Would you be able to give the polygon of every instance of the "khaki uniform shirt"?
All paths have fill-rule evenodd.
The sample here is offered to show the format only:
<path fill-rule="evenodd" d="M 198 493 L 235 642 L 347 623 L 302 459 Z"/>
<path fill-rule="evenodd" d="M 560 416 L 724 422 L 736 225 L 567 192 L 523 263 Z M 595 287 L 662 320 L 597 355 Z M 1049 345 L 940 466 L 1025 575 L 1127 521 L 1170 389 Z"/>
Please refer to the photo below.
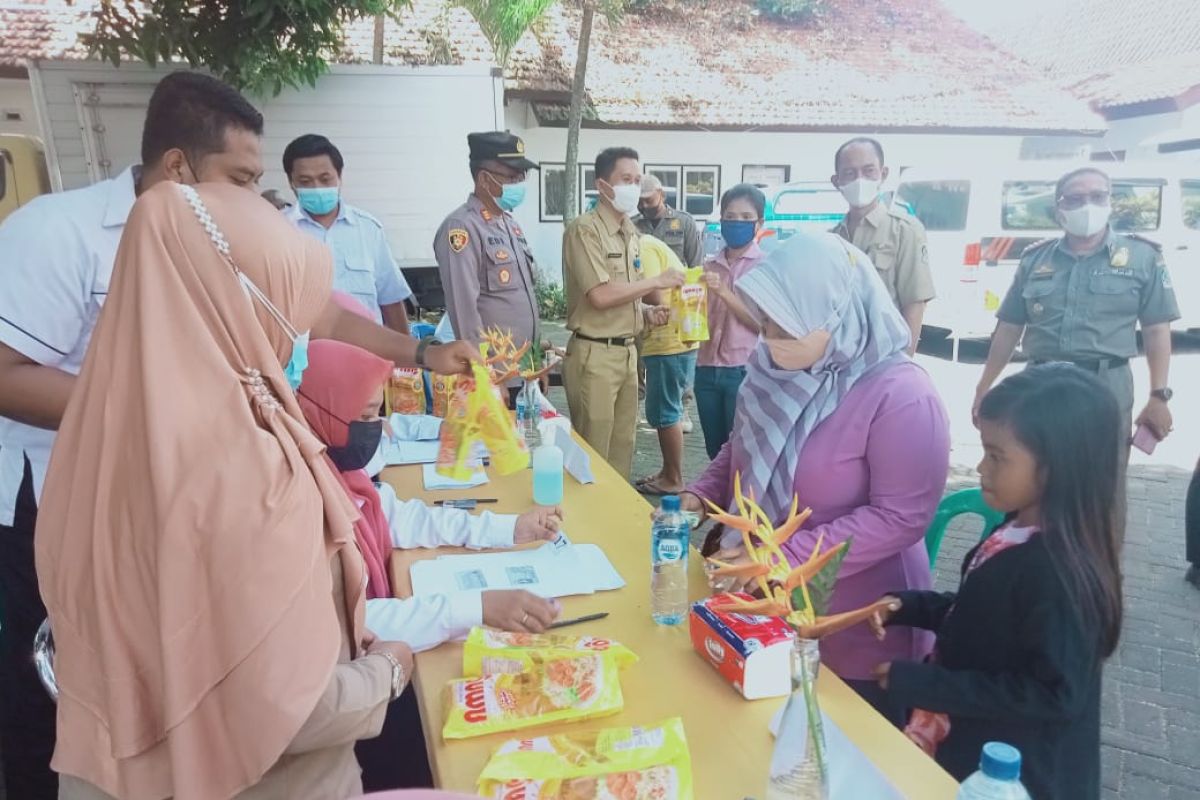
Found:
<path fill-rule="evenodd" d="M 925 230 L 920 222 L 902 209 L 885 206 L 880 202 L 860 223 L 851 238 L 846 217 L 834 228 L 834 232 L 866 253 L 870 258 L 898 308 L 934 299 L 936 295 L 929 263 Z"/>
<path fill-rule="evenodd" d="M 639 232 L 653 236 L 668 245 L 685 267 L 701 266 L 704 260 L 703 243 L 694 218 L 685 212 L 674 209 L 668 206 L 666 215 L 657 220 L 651 220 L 639 215 L 633 221 Z"/>
<path fill-rule="evenodd" d="M 478 342 L 481 330 L 493 327 L 512 332 L 515 343 L 527 341 L 537 344 L 539 321 L 534 280 L 534 261 L 531 250 L 522 229 L 508 213 L 492 213 L 477 197 L 473 195 L 445 219 L 435 235 L 433 246 L 452 326 L 457 337 Z"/>
<path fill-rule="evenodd" d="M 1092 254 L 1077 256 L 1066 250 L 1065 237 L 1035 244 L 1025 250 L 1012 283 L 996 315 L 1001 321 L 1025 327 L 1023 349 L 1031 358 L 1073 360 L 1136 357 L 1136 327 L 1175 321 L 1181 315 L 1159 245 L 1137 236 L 1110 232 L 1105 244 Z"/>
<path fill-rule="evenodd" d="M 586 296 L 590 290 L 604 283 L 628 284 L 642 279 L 638 232 L 631 220 L 601 201 L 595 208 L 579 216 L 567 226 L 563 239 L 563 262 L 565 290 L 567 305 L 567 329 L 589 337 L 598 338 L 633 337 L 642 330 L 643 318 L 637 300 L 606 310 L 595 309 Z"/>

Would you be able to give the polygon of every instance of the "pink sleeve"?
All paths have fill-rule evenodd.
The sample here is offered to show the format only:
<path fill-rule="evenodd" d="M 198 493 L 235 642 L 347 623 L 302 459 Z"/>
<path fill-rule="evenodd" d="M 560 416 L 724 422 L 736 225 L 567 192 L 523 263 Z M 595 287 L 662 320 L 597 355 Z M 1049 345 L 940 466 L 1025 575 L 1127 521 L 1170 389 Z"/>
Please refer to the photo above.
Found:
<path fill-rule="evenodd" d="M 948 418 L 939 397 L 935 393 L 927 392 L 896 407 L 880 409 L 869 429 L 866 455 L 870 478 L 868 503 L 826 524 L 796 533 L 784 548 L 792 560 L 797 562 L 811 553 L 818 536 L 824 533 L 823 547 L 838 543 L 852 536 L 854 541 L 839 573 L 843 576 L 852 575 L 900 553 L 922 540 L 944 491 L 948 470 L 950 444 Z"/>
<path fill-rule="evenodd" d="M 698 478 L 685 488 L 686 490 L 727 509 L 732 501 L 732 486 L 733 482 L 731 466 L 731 445 L 727 442 L 721 449 L 718 455 Z"/>

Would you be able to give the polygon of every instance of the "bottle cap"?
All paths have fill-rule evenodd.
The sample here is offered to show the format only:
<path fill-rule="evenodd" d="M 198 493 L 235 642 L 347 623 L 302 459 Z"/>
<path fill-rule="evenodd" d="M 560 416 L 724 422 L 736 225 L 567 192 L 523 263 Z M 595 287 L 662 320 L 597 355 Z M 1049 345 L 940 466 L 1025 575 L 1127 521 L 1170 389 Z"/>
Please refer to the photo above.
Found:
<path fill-rule="evenodd" d="M 680 498 L 676 495 L 664 495 L 661 500 L 661 510 L 669 512 L 679 512 L 681 507 L 680 502 Z"/>
<path fill-rule="evenodd" d="M 980 769 L 987 776 L 998 780 L 1011 781 L 1018 780 L 1020 776 L 1021 760 L 1021 754 L 1015 747 L 1001 742 L 988 742 L 983 747 L 981 756 Z"/>

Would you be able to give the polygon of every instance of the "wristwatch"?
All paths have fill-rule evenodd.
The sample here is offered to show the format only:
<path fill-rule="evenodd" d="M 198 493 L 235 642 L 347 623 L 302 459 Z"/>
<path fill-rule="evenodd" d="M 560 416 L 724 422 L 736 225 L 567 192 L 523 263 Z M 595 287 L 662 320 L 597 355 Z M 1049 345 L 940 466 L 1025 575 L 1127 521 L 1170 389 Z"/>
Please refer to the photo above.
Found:
<path fill-rule="evenodd" d="M 1173 390 L 1170 388 L 1162 388 L 1158 389 L 1155 389 L 1150 392 L 1151 397 L 1158 399 L 1165 403 L 1169 402 L 1173 396 Z"/>
<path fill-rule="evenodd" d="M 391 690 L 389 701 L 393 701 L 397 699 L 403 691 L 405 684 L 405 669 L 391 653 L 380 650 L 374 652 L 373 655 L 381 655 L 389 661 L 392 667 Z"/>
<path fill-rule="evenodd" d="M 435 341 L 431 338 L 424 338 L 419 341 L 415 355 L 415 360 L 418 367 L 423 368 L 427 368 L 426 359 L 426 351 Z"/>

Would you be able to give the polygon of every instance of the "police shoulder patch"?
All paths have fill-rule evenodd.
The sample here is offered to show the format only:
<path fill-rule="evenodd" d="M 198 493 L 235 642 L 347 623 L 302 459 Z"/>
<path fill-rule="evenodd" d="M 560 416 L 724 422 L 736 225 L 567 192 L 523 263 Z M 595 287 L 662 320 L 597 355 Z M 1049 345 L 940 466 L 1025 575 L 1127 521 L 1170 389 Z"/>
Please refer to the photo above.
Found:
<path fill-rule="evenodd" d="M 449 230 L 447 235 L 449 245 L 452 251 L 456 253 L 461 253 L 469 243 L 470 239 L 468 232 L 462 228 L 456 228 Z"/>

